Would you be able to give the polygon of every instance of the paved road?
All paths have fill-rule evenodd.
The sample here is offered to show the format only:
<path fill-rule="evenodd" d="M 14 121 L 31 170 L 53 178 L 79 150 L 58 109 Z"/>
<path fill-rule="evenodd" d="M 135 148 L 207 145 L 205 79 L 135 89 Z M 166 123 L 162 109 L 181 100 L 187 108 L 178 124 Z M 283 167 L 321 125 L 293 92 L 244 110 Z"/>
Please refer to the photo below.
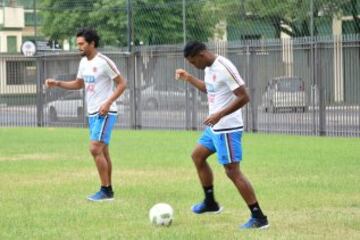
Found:
<path fill-rule="evenodd" d="M 319 121 L 319 112 L 311 110 L 304 113 L 291 112 L 283 113 L 266 113 L 259 110 L 257 114 L 257 128 L 259 132 L 273 132 L 288 133 L 311 134 L 318 134 L 320 126 Z M 327 135 L 360 136 L 360 108 L 327 108 L 326 113 L 326 127 Z M 143 111 L 137 115 L 137 121 L 142 128 L 180 129 L 186 129 L 186 116 L 185 111 Z M 8 107 L 0 106 L 0 126 L 37 126 L 36 110 L 35 106 L 26 106 Z M 49 121 L 45 110 L 44 123 L 45 126 L 57 126 L 82 127 L 86 124 L 75 119 L 61 119 L 56 122 Z M 123 107 L 119 112 L 119 118 L 117 126 L 127 128 L 131 126 L 130 111 Z M 203 128 L 202 121 L 207 115 L 206 109 L 197 112 L 195 126 L 199 129 Z M 252 123 L 250 116 L 246 116 L 246 111 L 244 111 L 244 118 L 248 121 L 247 126 L 251 128 Z M 187 123 L 191 125 L 191 118 Z"/>

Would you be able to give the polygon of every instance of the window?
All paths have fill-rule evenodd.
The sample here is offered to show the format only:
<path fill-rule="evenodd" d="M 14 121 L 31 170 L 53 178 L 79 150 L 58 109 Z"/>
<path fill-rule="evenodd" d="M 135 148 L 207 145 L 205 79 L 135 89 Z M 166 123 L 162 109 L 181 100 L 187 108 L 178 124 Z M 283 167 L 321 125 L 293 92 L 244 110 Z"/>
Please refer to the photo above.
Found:
<path fill-rule="evenodd" d="M 38 26 L 42 24 L 42 18 L 40 14 L 36 14 L 36 16 L 35 17 L 35 12 L 25 12 L 25 26 Z"/>
<path fill-rule="evenodd" d="M 34 26 L 35 24 L 35 16 L 33 12 L 26 12 L 25 15 L 25 26 Z"/>
<path fill-rule="evenodd" d="M 13 61 L 9 61 L 7 62 L 6 63 L 6 84 L 9 85 L 13 85 L 32 84 L 36 84 L 36 78 L 37 74 L 36 67 L 36 63 L 34 62 L 26 61 L 28 62 Z"/>
<path fill-rule="evenodd" d="M 10 53 L 16 53 L 17 51 L 17 37 L 15 36 L 7 36 L 7 52 Z"/>

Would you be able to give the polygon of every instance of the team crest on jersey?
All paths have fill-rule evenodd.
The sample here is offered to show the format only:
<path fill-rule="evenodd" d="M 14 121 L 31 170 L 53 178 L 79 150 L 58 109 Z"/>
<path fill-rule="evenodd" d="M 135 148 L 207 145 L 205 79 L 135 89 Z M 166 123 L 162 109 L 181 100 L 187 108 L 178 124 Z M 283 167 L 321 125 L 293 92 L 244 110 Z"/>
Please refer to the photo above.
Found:
<path fill-rule="evenodd" d="M 215 83 L 217 77 L 215 73 L 214 75 L 213 73 L 212 79 Z"/>
<path fill-rule="evenodd" d="M 97 72 L 97 68 L 96 67 L 92 67 L 94 68 L 92 69 L 95 74 Z"/>

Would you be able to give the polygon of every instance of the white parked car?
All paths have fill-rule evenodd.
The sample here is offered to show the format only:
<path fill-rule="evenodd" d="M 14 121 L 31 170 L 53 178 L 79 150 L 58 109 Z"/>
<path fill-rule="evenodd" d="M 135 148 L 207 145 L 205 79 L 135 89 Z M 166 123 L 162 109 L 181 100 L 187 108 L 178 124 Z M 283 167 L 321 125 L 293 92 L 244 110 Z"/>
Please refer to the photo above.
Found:
<path fill-rule="evenodd" d="M 83 96 L 83 90 L 74 90 L 70 91 L 66 91 L 64 95 L 58 99 L 53 101 L 49 102 L 46 107 L 46 111 L 50 121 L 55 122 L 53 121 L 57 121 L 61 119 L 76 119 L 80 121 L 83 121 L 84 115 L 84 108 L 83 103 L 84 105 Z"/>
<path fill-rule="evenodd" d="M 277 77 L 269 80 L 265 91 L 262 96 L 262 101 L 261 106 L 264 111 L 267 112 L 291 111 L 300 111 L 305 112 L 307 108 L 306 99 L 305 87 L 304 82 L 301 78 L 295 76 L 293 77 L 281 76 L 283 77 Z"/>
<path fill-rule="evenodd" d="M 86 117 L 86 113 L 84 113 L 85 106 L 83 105 L 85 104 L 83 92 L 85 90 L 64 90 L 64 95 L 56 100 L 51 101 L 47 103 L 45 110 L 45 114 L 51 122 L 54 122 L 62 120 L 74 120 L 78 122 L 83 122 L 85 117 Z M 118 111 L 120 112 L 122 108 L 123 104 L 120 98 L 116 103 L 118 107 Z"/>

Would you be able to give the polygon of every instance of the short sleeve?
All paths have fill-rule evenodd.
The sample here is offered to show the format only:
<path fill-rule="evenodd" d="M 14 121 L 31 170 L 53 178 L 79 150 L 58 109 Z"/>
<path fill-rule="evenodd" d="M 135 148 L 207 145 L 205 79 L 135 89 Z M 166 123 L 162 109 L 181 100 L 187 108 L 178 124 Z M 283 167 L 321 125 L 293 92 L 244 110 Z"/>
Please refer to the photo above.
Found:
<path fill-rule="evenodd" d="M 237 69 L 232 62 L 224 58 L 223 57 L 220 61 L 224 68 L 223 67 L 224 75 L 228 77 L 223 78 L 225 79 L 225 82 L 232 91 L 238 88 L 243 85 L 245 85 L 245 83 L 241 76 L 240 75 Z"/>
<path fill-rule="evenodd" d="M 113 79 L 117 77 L 119 74 L 120 76 L 120 72 L 117 68 L 115 64 L 111 59 L 107 58 L 105 60 L 105 68 L 104 66 L 105 73 L 109 78 Z"/>

